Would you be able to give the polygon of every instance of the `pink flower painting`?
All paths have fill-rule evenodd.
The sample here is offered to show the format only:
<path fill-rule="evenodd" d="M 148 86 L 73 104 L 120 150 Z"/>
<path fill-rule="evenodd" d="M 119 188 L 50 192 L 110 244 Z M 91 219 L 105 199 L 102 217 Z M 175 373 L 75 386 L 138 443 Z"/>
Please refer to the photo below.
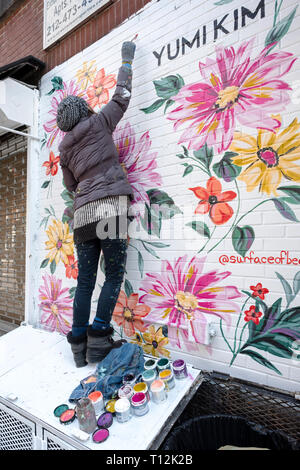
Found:
<path fill-rule="evenodd" d="M 46 274 L 42 277 L 45 284 L 39 287 L 39 299 L 40 301 L 39 306 L 43 312 L 41 318 L 41 324 L 45 325 L 48 330 L 60 332 L 66 334 L 70 331 L 71 327 L 73 311 L 72 305 L 73 301 L 67 293 L 69 292 L 69 288 L 61 288 L 62 280 L 58 279 L 53 275 Z"/>
<path fill-rule="evenodd" d="M 256 58 L 251 58 L 252 51 L 255 38 L 240 44 L 236 51 L 233 47 L 216 46 L 216 59 L 207 58 L 205 63 L 199 62 L 200 75 L 202 80 L 182 87 L 177 95 L 171 97 L 179 106 L 168 114 L 168 119 L 174 121 L 174 130 L 185 124 L 189 125 L 180 137 L 179 144 L 186 143 L 189 149 L 199 150 L 205 143 L 219 153 L 228 149 L 232 140 L 236 122 L 242 125 L 273 131 L 280 126 L 279 122 L 269 114 L 285 109 L 290 100 L 288 92 L 291 88 L 281 78 L 288 73 L 296 59 L 292 53 L 282 51 L 269 53 L 274 44 L 267 45 Z"/>
<path fill-rule="evenodd" d="M 231 315 L 239 312 L 239 305 L 232 300 L 242 296 L 235 286 L 220 286 L 219 283 L 230 276 L 231 272 L 205 271 L 205 257 L 200 258 L 195 256 L 189 261 L 185 255 L 175 260 L 173 265 L 167 260 L 162 261 L 161 269 L 156 273 L 152 274 L 146 273 L 147 278 L 143 280 L 141 290 L 146 293 L 140 297 L 140 302 L 144 303 L 151 307 L 151 311 L 147 317 L 147 321 L 150 322 L 168 325 L 168 336 L 172 346 L 180 348 L 184 346 L 190 351 L 198 349 L 197 345 L 205 343 L 205 331 L 209 316 L 221 318 L 229 328 L 231 321 Z"/>
<path fill-rule="evenodd" d="M 128 180 L 134 192 L 134 199 L 132 204 L 140 203 L 145 203 L 150 204 L 147 190 L 162 185 L 162 179 L 160 175 L 157 171 L 157 165 L 156 160 L 157 156 L 157 152 L 151 151 L 152 142 L 150 138 L 149 131 L 143 133 L 141 137 L 137 140 L 133 129 L 129 122 L 126 122 L 125 125 L 119 125 L 113 134 L 114 142 L 118 150 L 120 163 L 122 163 L 126 166 Z"/>
<path fill-rule="evenodd" d="M 57 140 L 57 145 L 61 142 L 66 132 L 61 131 L 58 127 L 56 123 L 57 110 L 60 103 L 66 96 L 71 95 L 79 96 L 85 99 L 85 91 L 80 91 L 79 85 L 76 85 L 75 80 L 71 80 L 69 83 L 63 82 L 64 88 L 57 90 L 51 101 L 51 108 L 49 112 L 52 118 L 43 125 L 46 132 L 50 134 L 50 135 L 47 141 L 47 147 L 50 148 L 55 140 Z"/>

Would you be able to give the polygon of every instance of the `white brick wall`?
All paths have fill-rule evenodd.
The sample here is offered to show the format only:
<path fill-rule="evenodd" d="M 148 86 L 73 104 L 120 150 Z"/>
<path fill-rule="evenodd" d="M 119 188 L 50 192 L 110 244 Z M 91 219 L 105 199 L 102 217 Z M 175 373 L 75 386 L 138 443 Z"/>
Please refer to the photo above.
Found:
<path fill-rule="evenodd" d="M 155 296 L 150 293 L 144 302 L 151 307 L 150 314 L 144 318 L 145 327 L 167 325 L 171 319 L 167 314 L 163 320 L 167 301 L 175 309 L 174 297 L 179 290 L 185 292 L 181 306 L 184 310 L 180 324 L 197 326 L 197 320 L 203 317 L 216 328 L 217 334 L 210 346 L 200 344 L 201 328 L 192 334 L 192 341 L 178 346 L 172 344 L 169 324 L 169 342 L 163 346 L 174 357 L 183 356 L 197 367 L 207 370 L 216 370 L 257 383 L 292 391 L 299 391 L 299 361 L 291 338 L 299 338 L 300 297 L 293 294 L 293 280 L 296 287 L 300 265 L 270 262 L 220 263 L 220 255 L 244 259 L 233 246 L 231 236 L 235 223 L 240 227 L 251 226 L 255 233 L 255 240 L 243 255 L 255 258 L 279 257 L 282 250 L 288 251 L 290 258 L 300 259 L 299 240 L 299 222 L 289 220 L 278 212 L 273 201 L 268 201 L 249 214 L 244 214 L 263 201 L 277 197 L 259 191 L 259 183 L 248 193 L 245 181 L 238 179 L 227 182 L 211 168 L 222 159 L 229 146 L 220 152 L 215 151 L 210 168 L 212 176 L 221 182 L 223 191 L 234 191 L 237 197 L 227 202 L 234 212 L 228 221 L 218 225 L 207 215 L 193 214 L 199 201 L 189 188 L 199 186 L 205 189 L 209 176 L 198 167 L 183 178 L 183 163 L 196 161 L 179 159 L 176 155 L 183 153 L 182 145 L 188 146 L 189 142 L 178 143 L 188 123 L 174 131 L 173 122 L 167 118 L 180 103 L 173 103 L 164 115 L 164 106 L 149 114 L 140 111 L 158 100 L 153 82 L 180 73 L 186 87 L 193 83 L 208 84 L 215 90 L 215 100 L 237 113 L 237 104 L 231 106 L 222 93 L 229 87 L 237 86 L 233 79 L 222 82 L 218 90 L 211 73 L 217 75 L 218 70 L 211 65 L 216 59 L 216 46 L 234 50 L 235 60 L 227 72 L 237 71 L 237 66 L 245 65 L 245 58 L 237 57 L 237 48 L 254 38 L 250 59 L 253 63 L 265 46 L 266 37 L 273 25 L 275 1 L 264 0 L 265 15 L 262 19 L 260 9 L 255 18 L 246 17 L 246 26 L 241 27 L 241 11 L 244 6 L 253 13 L 260 4 L 259 0 L 244 1 L 236 0 L 217 6 L 216 1 L 184 0 L 164 0 L 151 3 L 102 39 L 45 75 L 41 82 L 40 131 L 41 138 L 46 134 L 43 126 L 54 117 L 50 113 L 53 98 L 59 98 L 59 90 L 48 96 L 54 77 L 60 77 L 67 83 L 76 79 L 76 72 L 86 63 L 96 59 L 97 71 L 104 67 L 106 74 L 116 74 L 120 65 L 121 43 L 139 33 L 135 57 L 132 100 L 120 126 L 130 123 L 137 144 L 144 132 L 149 132 L 152 158 L 156 161 L 156 172 L 160 175 L 162 184 L 147 185 L 146 189 L 155 188 L 168 194 L 184 214 L 177 213 L 170 221 L 163 218 L 159 241 L 169 246 L 159 248 L 152 246 L 158 258 L 146 251 L 141 242 L 131 237 L 128 255 L 126 280 L 130 282 L 134 292 L 139 294 L 139 304 L 145 292 L 141 290 L 148 273 L 153 274 L 169 289 L 162 298 L 161 317 L 157 323 L 153 317 Z M 260 83 L 268 79 L 268 91 L 260 87 L 257 76 L 250 73 L 246 79 L 254 81 L 257 94 L 268 93 L 273 106 L 261 105 L 257 109 L 257 118 L 248 125 L 242 124 L 237 117 L 229 128 L 257 138 L 258 130 L 255 126 L 261 117 L 281 114 L 282 124 L 276 135 L 289 127 L 294 118 L 299 119 L 299 60 L 285 74 L 284 60 L 276 55 L 283 52 L 290 54 L 290 61 L 298 55 L 300 13 L 297 9 L 295 16 L 286 33 L 268 55 L 270 68 L 262 74 Z M 49 149 L 45 144 L 40 150 L 40 182 L 51 181 L 47 188 L 41 188 L 41 220 L 47 216 L 41 228 L 40 263 L 50 255 L 44 243 L 50 239 L 46 232 L 57 217 L 60 222 L 66 206 L 61 194 L 64 190 L 61 171 L 49 178 L 42 164 L 49 159 L 50 150 L 57 156 L 59 139 L 57 136 Z M 296 170 L 290 180 L 283 176 L 280 182 L 276 181 L 276 165 L 267 169 L 266 160 L 260 160 L 261 175 L 273 171 L 269 183 L 273 182 L 278 187 L 300 188 L 299 156 L 300 152 L 299 127 L 282 136 L 280 144 L 267 145 L 275 150 L 283 143 L 293 142 L 294 158 L 290 158 L 286 168 Z M 220 273 L 228 272 L 228 277 L 207 284 L 206 289 L 191 290 L 196 302 L 189 312 L 192 320 L 188 320 L 188 270 L 194 255 L 198 258 L 206 257 L 202 270 L 196 273 L 196 280 L 206 273 L 213 271 Z M 271 313 L 260 304 L 256 308 L 263 313 L 257 325 L 251 320 L 244 321 L 245 311 L 256 305 L 255 298 L 249 298 L 245 306 L 246 297 L 241 291 L 253 292 L 249 288 L 260 283 L 269 290 L 263 300 L 268 308 L 282 297 L 281 311 L 276 312 L 279 320 L 271 325 Z M 36 313 L 37 322 L 49 320 L 48 327 L 55 328 L 55 314 L 69 320 L 69 327 L 59 327 L 64 333 L 71 326 L 71 299 L 64 304 L 69 308 L 66 316 L 61 304 L 50 295 L 48 310 L 42 307 Z M 167 44 L 171 44 L 171 53 L 175 53 L 176 39 L 184 37 L 191 42 L 199 28 L 201 47 L 194 46 L 173 60 L 167 60 Z M 168 260 L 173 268 L 176 260 L 185 254 L 187 258 L 181 269 L 187 276 L 182 285 L 163 270 L 163 260 Z M 76 287 L 76 279 L 67 277 L 64 264 L 61 260 L 53 271 L 54 283 L 61 282 L 60 289 Z M 203 222 L 209 227 L 211 239 L 203 237 L 190 228 L 184 230 L 187 238 L 183 239 L 183 226 L 179 225 L 184 216 L 184 223 L 192 220 Z M 284 0 L 276 22 L 285 21 L 299 2 L 295 0 Z M 220 31 L 218 41 L 213 41 L 213 22 L 229 14 L 221 25 L 231 32 L 226 35 Z M 289 101 L 283 106 L 284 92 L 276 93 L 278 80 L 292 88 L 287 93 Z M 231 298 L 224 286 L 233 286 L 235 295 L 230 313 L 224 313 Z M 104 273 L 99 269 L 93 301 L 97 300 Z M 208 80 L 200 76 L 198 62 L 207 63 Z M 40 269 L 40 286 L 44 285 L 43 275 L 51 273 L 50 263 Z M 158 339 L 137 330 L 144 338 L 144 346 Z M 299 204 L 287 203 L 299 221 Z M 152 51 L 160 52 L 165 45 L 160 67 Z M 229 328 L 223 321 L 221 332 L 219 315 L 231 319 Z M 207 44 L 202 46 L 202 33 L 204 24 L 207 30 Z M 251 115 L 251 100 L 245 104 L 244 116 Z M 138 269 L 138 250 L 144 262 L 143 273 Z M 234 31 L 234 10 L 238 11 L 238 29 Z M 251 342 L 248 338 L 251 327 L 257 340 Z M 286 313 L 289 293 L 289 309 L 294 308 L 294 315 Z M 237 354 L 237 346 L 243 347 L 248 339 L 250 345 L 243 349 Z M 245 82 L 239 84 L 238 103 L 242 99 L 240 94 Z M 199 106 L 199 96 L 189 101 Z M 141 179 L 146 182 L 150 176 L 145 173 Z M 280 282 L 275 272 L 280 274 L 284 280 Z M 189 148 L 189 155 L 193 156 L 194 148 Z M 248 165 L 240 167 L 242 175 Z M 157 342 L 152 350 L 158 354 Z M 139 237 L 147 240 L 145 231 Z M 284 157 L 280 156 L 277 165 L 282 163 Z M 287 195 L 279 191 L 277 198 Z M 174 228 L 170 237 L 169 225 Z M 61 297 L 70 295 L 68 290 Z M 51 133 L 46 131 L 47 141 Z M 177 321 L 178 332 L 182 331 Z M 191 116 L 187 108 L 186 117 Z"/>

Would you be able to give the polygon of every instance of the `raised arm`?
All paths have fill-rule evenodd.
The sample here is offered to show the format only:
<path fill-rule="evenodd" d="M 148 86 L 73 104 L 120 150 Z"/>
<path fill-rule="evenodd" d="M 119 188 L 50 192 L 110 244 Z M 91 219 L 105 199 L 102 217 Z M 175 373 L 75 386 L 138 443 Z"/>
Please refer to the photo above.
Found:
<path fill-rule="evenodd" d="M 122 65 L 119 70 L 117 79 L 117 83 L 115 91 L 109 103 L 100 111 L 99 115 L 103 116 L 110 131 L 113 132 L 127 109 L 128 108 L 131 96 L 132 84 L 132 69 L 131 67 L 135 52 L 136 46 L 131 40 L 123 43 L 121 52 L 122 58 Z"/>

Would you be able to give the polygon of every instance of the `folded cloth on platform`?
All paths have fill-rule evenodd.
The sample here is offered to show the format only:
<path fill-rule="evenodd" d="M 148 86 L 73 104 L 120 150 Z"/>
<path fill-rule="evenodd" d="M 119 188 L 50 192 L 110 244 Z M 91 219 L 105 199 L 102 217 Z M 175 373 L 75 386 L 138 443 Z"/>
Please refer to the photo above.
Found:
<path fill-rule="evenodd" d="M 92 376 L 96 377 L 92 380 L 85 379 L 81 381 L 79 385 L 74 389 L 69 398 L 69 402 L 77 402 L 80 398 L 88 396 L 92 391 L 101 391 L 105 399 L 109 399 L 123 384 L 123 377 L 128 374 L 132 374 L 136 377 L 142 373 L 144 368 L 144 362 L 143 351 L 141 347 L 135 344 L 125 343 L 120 348 L 112 349 L 108 355 L 98 364 L 95 372 Z"/>

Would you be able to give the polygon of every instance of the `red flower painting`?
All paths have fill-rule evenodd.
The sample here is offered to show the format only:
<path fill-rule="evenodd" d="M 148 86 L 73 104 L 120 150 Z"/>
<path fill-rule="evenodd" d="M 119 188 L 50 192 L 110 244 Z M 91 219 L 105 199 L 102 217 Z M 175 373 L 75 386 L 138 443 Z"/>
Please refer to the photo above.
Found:
<path fill-rule="evenodd" d="M 259 320 L 262 315 L 263 314 L 259 311 L 256 311 L 256 307 L 253 305 L 252 305 L 249 310 L 248 310 L 244 312 L 245 314 L 244 320 L 247 322 L 252 321 L 257 325 L 258 325 L 260 320 Z"/>
<path fill-rule="evenodd" d="M 72 277 L 73 279 L 77 279 L 78 275 L 78 261 L 75 261 L 74 255 L 68 255 L 68 264 L 65 264 L 66 272 L 66 277 L 70 279 Z"/>
<path fill-rule="evenodd" d="M 124 291 L 121 290 L 115 308 L 113 312 L 113 319 L 117 324 L 117 325 L 122 327 L 126 336 L 131 337 L 135 335 L 136 329 L 141 332 L 145 332 L 147 328 L 143 321 L 144 319 L 149 313 L 151 309 L 150 307 L 144 304 L 138 304 L 138 293 L 131 293 L 128 298 Z"/>
<path fill-rule="evenodd" d="M 45 167 L 46 167 L 46 173 L 47 177 L 50 173 L 53 177 L 54 176 L 57 174 L 58 170 L 58 164 L 60 160 L 60 158 L 58 155 L 56 158 L 52 150 L 49 156 L 49 160 L 44 162 L 42 166 Z"/>
<path fill-rule="evenodd" d="M 103 67 L 97 74 L 95 80 L 93 84 L 87 88 L 86 92 L 88 96 L 87 100 L 90 106 L 93 108 L 97 106 L 101 107 L 103 105 L 108 103 L 109 99 L 109 89 L 113 88 L 116 84 L 116 81 L 114 73 L 106 76 Z"/>
<path fill-rule="evenodd" d="M 265 296 L 265 294 L 269 293 L 269 291 L 267 288 L 263 288 L 261 283 L 259 283 L 255 286 L 250 286 L 250 289 L 253 291 L 252 296 L 254 297 L 258 297 L 262 300 L 264 300 Z"/>
<path fill-rule="evenodd" d="M 231 218 L 233 214 L 233 210 L 231 206 L 226 202 L 229 202 L 236 198 L 237 194 L 233 191 L 228 191 L 222 192 L 222 186 L 219 180 L 214 177 L 212 177 L 207 181 L 206 188 L 200 187 L 201 186 L 190 188 L 189 189 L 193 191 L 196 197 L 200 199 L 200 201 L 195 210 L 195 213 L 200 214 L 205 214 L 209 213 L 210 218 L 215 225 L 221 225 L 227 222 Z"/>

